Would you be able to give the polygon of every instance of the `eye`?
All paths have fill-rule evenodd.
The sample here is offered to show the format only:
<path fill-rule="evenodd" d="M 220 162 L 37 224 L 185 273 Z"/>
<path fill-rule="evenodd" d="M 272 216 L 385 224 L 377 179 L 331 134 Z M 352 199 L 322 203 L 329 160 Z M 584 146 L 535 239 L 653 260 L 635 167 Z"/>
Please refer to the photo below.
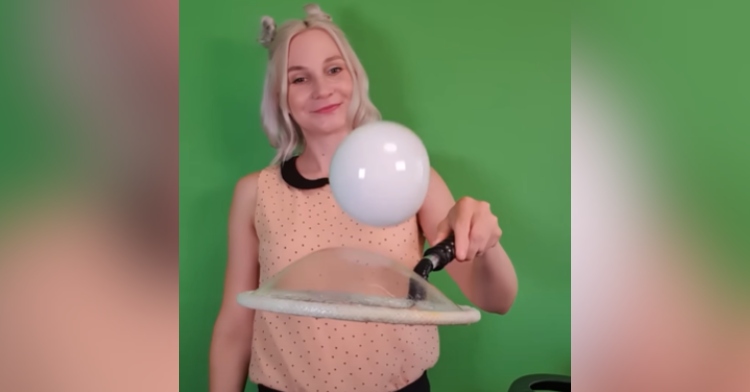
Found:
<path fill-rule="evenodd" d="M 335 74 L 339 73 L 343 71 L 343 68 L 339 66 L 333 66 L 329 71 L 329 73 L 334 74 Z"/>
<path fill-rule="evenodd" d="M 292 78 L 292 84 L 296 84 L 303 83 L 305 80 L 305 78 L 303 77 Z"/>

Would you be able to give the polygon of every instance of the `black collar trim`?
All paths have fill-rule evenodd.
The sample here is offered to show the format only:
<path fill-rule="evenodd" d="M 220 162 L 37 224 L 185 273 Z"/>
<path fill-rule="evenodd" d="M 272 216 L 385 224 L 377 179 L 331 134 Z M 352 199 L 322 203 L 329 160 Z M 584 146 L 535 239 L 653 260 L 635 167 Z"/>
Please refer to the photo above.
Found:
<path fill-rule="evenodd" d="M 321 188 L 329 184 L 329 178 L 322 178 L 310 180 L 302 176 L 299 172 L 296 165 L 297 155 L 280 164 L 281 175 L 284 181 L 289 185 L 295 188 L 305 190 Z"/>

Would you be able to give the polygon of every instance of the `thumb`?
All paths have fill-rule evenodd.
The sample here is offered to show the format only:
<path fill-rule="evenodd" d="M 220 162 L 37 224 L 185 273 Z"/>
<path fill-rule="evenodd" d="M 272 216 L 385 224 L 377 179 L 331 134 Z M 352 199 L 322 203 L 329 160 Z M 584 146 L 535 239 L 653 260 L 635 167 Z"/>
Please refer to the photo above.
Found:
<path fill-rule="evenodd" d="M 433 246 L 437 244 L 447 238 L 451 232 L 451 227 L 447 218 L 439 223 L 435 237 L 432 243 Z"/>

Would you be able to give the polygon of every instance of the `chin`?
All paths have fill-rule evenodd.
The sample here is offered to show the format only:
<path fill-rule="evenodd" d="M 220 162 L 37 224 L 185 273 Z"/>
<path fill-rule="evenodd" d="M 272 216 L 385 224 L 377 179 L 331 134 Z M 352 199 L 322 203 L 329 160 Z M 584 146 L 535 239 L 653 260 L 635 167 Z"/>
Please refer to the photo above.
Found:
<path fill-rule="evenodd" d="M 319 122 L 315 124 L 311 128 L 316 134 L 327 135 L 334 134 L 342 131 L 343 130 L 348 130 L 348 122 L 344 119 L 337 119 L 334 121 L 329 121 Z"/>

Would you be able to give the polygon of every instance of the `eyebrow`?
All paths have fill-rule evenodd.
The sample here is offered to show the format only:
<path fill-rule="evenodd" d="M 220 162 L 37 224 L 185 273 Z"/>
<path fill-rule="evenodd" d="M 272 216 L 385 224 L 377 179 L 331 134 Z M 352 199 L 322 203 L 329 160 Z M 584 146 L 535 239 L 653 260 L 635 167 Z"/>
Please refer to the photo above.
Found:
<path fill-rule="evenodd" d="M 342 56 L 338 55 L 337 55 L 330 57 L 325 60 L 324 63 L 328 63 L 333 61 L 336 60 L 343 60 Z M 290 66 L 287 71 L 289 72 L 306 69 L 305 67 L 301 66 Z"/>

